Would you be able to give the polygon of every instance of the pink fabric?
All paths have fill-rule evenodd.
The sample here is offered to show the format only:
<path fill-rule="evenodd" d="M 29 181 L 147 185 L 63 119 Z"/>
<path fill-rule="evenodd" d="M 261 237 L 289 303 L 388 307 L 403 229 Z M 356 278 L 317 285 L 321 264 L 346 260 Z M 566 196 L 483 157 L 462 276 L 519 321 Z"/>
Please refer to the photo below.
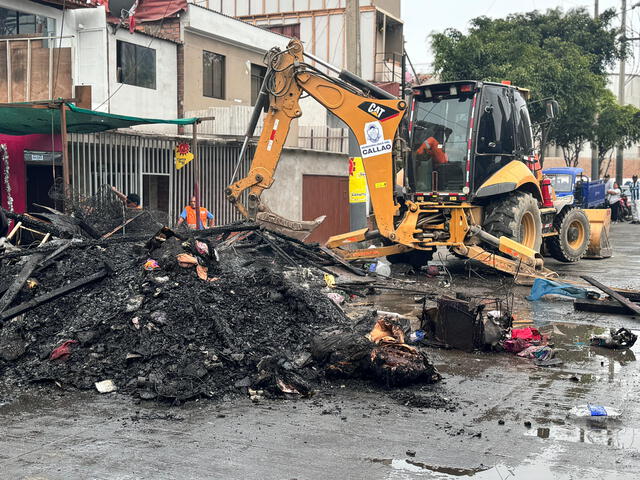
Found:
<path fill-rule="evenodd" d="M 508 352 L 513 353 L 518 353 L 522 351 L 531 346 L 531 344 L 525 340 L 520 338 L 515 339 L 511 339 L 505 340 L 503 344 L 503 348 Z"/>

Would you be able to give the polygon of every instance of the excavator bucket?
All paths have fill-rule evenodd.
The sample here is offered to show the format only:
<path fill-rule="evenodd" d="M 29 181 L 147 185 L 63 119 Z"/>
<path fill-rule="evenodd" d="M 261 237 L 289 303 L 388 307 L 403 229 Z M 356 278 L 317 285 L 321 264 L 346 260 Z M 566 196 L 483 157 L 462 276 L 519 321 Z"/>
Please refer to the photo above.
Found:
<path fill-rule="evenodd" d="M 588 248 L 583 258 L 596 259 L 608 258 L 612 256 L 612 249 L 610 241 L 610 235 L 611 213 L 610 209 L 585 209 L 584 211 L 589 221 L 591 234 Z"/>
<path fill-rule="evenodd" d="M 256 214 L 256 223 L 263 226 L 268 230 L 283 234 L 301 241 L 303 241 L 323 222 L 326 216 L 321 216 L 311 221 L 295 221 L 287 219 L 270 211 L 263 211 Z"/>

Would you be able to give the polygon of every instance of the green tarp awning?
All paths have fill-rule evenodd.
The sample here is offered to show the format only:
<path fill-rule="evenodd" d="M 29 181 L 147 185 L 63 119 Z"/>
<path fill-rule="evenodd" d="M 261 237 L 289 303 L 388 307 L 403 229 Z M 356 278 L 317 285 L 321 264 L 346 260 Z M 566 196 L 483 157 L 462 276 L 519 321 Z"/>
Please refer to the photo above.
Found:
<path fill-rule="evenodd" d="M 17 104 L 9 106 L 5 105 L 0 106 L 0 134 L 13 135 L 44 134 L 51 134 L 53 125 L 53 133 L 60 133 L 60 108 L 46 108 Z M 71 104 L 66 104 L 69 108 L 66 113 L 67 133 L 92 133 L 121 128 L 126 128 L 138 125 L 161 124 L 189 125 L 196 122 L 197 118 L 167 120 L 125 116 L 83 109 Z"/>

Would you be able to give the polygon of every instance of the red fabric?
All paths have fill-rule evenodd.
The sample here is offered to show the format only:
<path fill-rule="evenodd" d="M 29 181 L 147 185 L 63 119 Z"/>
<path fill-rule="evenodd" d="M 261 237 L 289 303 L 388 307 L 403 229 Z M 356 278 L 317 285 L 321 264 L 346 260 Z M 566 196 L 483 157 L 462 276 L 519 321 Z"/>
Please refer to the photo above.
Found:
<path fill-rule="evenodd" d="M 66 359 L 70 356 L 71 352 L 70 345 L 78 342 L 74 340 L 67 340 L 61 345 L 53 350 L 50 355 L 50 360 L 62 359 Z"/>
<path fill-rule="evenodd" d="M 138 6 L 135 11 L 135 22 L 141 23 L 160 20 L 164 18 L 172 16 L 181 11 L 187 9 L 187 0 L 141 0 L 138 4 Z M 108 0 L 105 0 L 104 3 L 112 17 L 119 18 L 120 12 L 111 13 L 109 9 L 109 4 Z"/>
<path fill-rule="evenodd" d="M 537 329 L 529 327 L 518 329 L 513 329 L 511 332 L 511 339 L 522 339 L 526 341 L 531 341 L 538 342 L 542 340 L 540 333 Z"/>

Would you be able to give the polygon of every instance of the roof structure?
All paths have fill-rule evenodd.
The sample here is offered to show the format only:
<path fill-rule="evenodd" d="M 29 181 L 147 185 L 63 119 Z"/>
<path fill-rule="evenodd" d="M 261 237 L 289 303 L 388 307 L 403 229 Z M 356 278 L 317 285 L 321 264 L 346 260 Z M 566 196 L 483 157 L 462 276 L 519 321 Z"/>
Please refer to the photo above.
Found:
<path fill-rule="evenodd" d="M 13 104 L 0 104 L 0 134 L 13 135 L 44 134 L 61 133 L 60 112 L 60 104 L 39 104 L 15 103 Z M 121 128 L 127 128 L 138 125 L 161 124 L 188 125 L 197 122 L 198 118 L 172 119 L 157 119 L 119 115 L 100 112 L 80 108 L 72 104 L 67 103 L 68 110 L 66 114 L 66 125 L 68 133 L 92 133 Z"/>

